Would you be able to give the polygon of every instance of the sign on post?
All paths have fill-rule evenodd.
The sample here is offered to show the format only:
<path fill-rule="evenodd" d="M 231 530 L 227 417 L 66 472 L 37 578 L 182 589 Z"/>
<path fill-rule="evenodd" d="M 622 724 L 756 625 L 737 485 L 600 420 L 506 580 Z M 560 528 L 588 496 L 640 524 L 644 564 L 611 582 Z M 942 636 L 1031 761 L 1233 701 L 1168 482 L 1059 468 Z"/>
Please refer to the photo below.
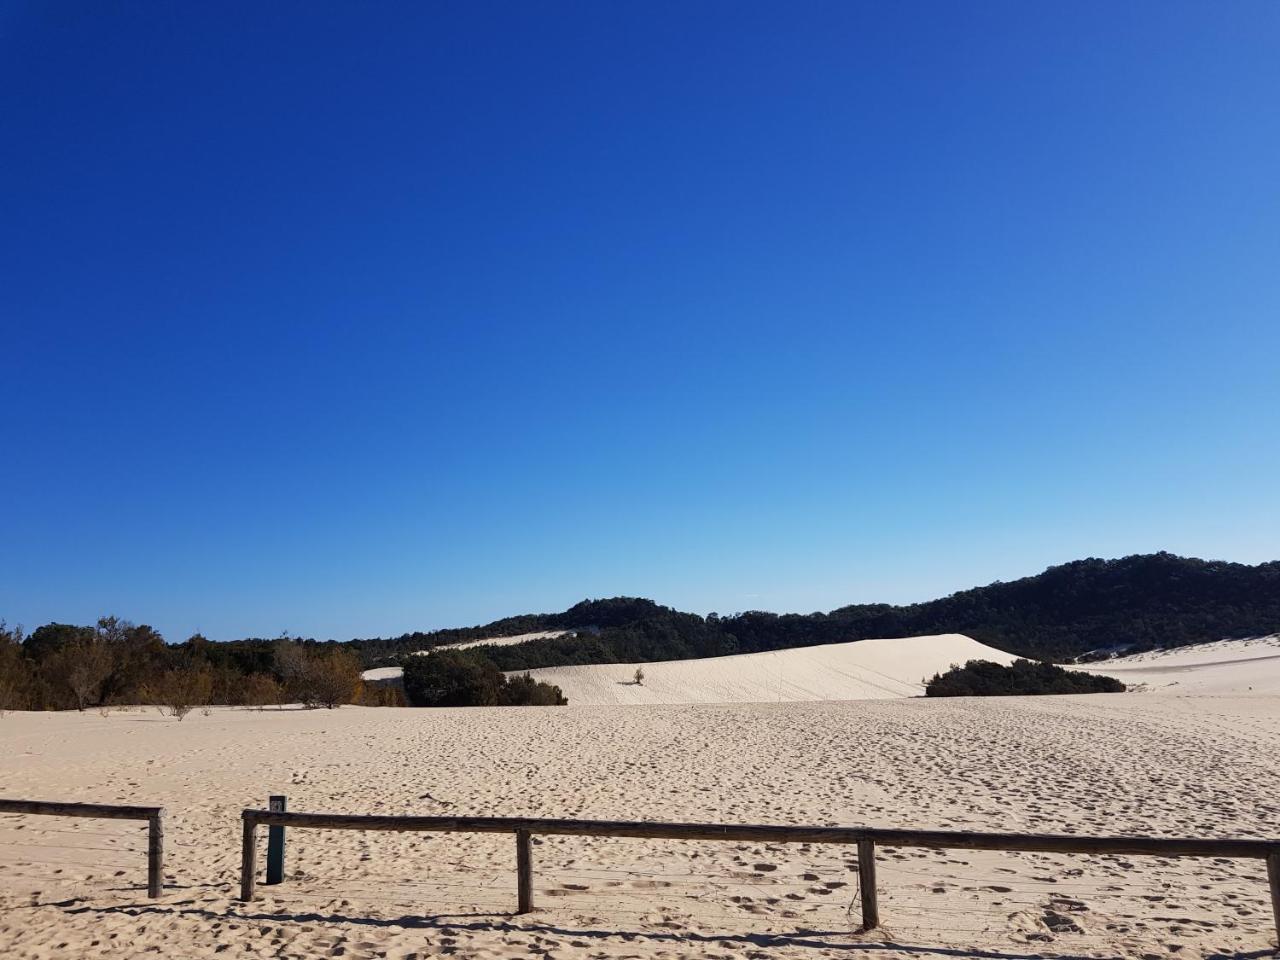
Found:
<path fill-rule="evenodd" d="M 285 826 L 271 825 L 268 829 L 268 839 L 267 862 L 265 885 L 282 884 L 284 877 L 285 833 Z M 286 796 L 270 796 L 268 809 L 273 812 L 286 812 Z"/>

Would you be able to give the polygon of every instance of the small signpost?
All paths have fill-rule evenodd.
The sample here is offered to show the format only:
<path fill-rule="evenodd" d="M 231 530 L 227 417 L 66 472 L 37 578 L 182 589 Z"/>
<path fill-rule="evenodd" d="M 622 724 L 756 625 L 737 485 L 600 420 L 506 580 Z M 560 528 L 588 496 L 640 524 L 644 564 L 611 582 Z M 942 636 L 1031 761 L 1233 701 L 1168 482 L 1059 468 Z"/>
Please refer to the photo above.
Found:
<path fill-rule="evenodd" d="M 282 884 L 284 877 L 285 826 L 271 825 L 268 829 L 268 838 L 267 861 L 265 885 Z M 277 795 L 269 798 L 269 810 L 273 812 L 286 812 L 286 797 Z"/>

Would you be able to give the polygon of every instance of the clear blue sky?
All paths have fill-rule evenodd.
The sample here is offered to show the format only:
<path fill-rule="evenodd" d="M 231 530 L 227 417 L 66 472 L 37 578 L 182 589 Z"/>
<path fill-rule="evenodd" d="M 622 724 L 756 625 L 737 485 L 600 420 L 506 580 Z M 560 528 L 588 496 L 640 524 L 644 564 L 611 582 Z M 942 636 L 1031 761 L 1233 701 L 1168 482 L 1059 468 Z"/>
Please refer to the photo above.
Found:
<path fill-rule="evenodd" d="M 859 600 L 914 601 L 1075 558 L 1160 550 L 1252 562 L 1280 557 L 1280 3 L 841 3 L 4 3 L 0 22 L 0 617 L 28 626 L 119 613 L 179 639 L 198 629 L 217 639 L 281 633 L 343 638 L 474 623 L 612 594 L 642 595 L 693 611 L 821 610 Z"/>

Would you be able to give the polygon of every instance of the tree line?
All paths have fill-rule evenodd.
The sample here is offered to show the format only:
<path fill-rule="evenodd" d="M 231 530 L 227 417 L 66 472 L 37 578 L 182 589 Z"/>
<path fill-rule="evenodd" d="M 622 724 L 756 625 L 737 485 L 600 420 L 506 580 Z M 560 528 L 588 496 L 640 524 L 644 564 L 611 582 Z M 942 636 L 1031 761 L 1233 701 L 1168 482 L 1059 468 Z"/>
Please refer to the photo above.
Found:
<path fill-rule="evenodd" d="M 530 614 L 464 630 L 408 634 L 395 638 L 352 641 L 366 665 L 403 662 L 406 654 L 453 642 L 539 631 L 568 630 L 567 635 L 481 649 L 500 669 L 510 671 L 571 664 L 674 660 L 776 650 L 876 637 L 887 638 L 959 632 L 994 647 L 1033 660 L 1101 659 L 1114 654 L 1280 632 L 1280 561 L 1251 565 L 1179 557 L 1160 553 L 1112 560 L 1087 559 L 1052 567 L 1037 575 L 962 591 L 941 599 L 908 605 L 854 604 L 825 613 L 785 614 L 757 611 L 702 617 L 632 597 L 584 601 L 559 614 Z"/>
<path fill-rule="evenodd" d="M 520 615 L 481 626 L 337 643 L 287 638 L 211 642 L 198 635 L 170 646 L 152 629 L 107 616 L 92 627 L 48 623 L 29 634 L 0 628 L 0 709 L 83 709 L 119 703 L 155 703 L 180 699 L 250 705 L 284 702 L 328 703 L 343 699 L 390 704 L 402 701 L 395 685 L 360 685 L 358 668 L 411 662 L 409 654 L 463 641 L 547 631 L 566 633 L 515 645 L 475 648 L 496 671 L 516 672 L 556 665 L 674 660 L 766 651 L 878 637 L 963 633 L 989 645 L 1034 661 L 1092 660 L 1120 653 L 1280 632 L 1280 562 L 1247 565 L 1180 557 L 1163 553 L 1108 560 L 1088 559 L 1051 567 L 1038 575 L 971 589 L 937 600 L 911 605 L 859 604 L 824 613 L 784 614 L 756 611 L 700 617 L 635 597 L 586 600 L 560 613 Z M 337 694 L 317 677 L 341 675 Z"/>
<path fill-rule="evenodd" d="M 179 718 L 196 708 L 218 704 L 252 706 L 298 703 L 308 707 L 333 707 L 355 702 L 371 705 L 400 705 L 404 698 L 395 688 L 366 688 L 361 679 L 361 663 L 355 652 L 337 645 L 302 642 L 287 638 L 231 644 L 214 643 L 197 634 L 182 643 L 169 645 L 155 629 L 115 617 L 103 617 L 93 626 L 46 624 L 28 634 L 0 623 L 0 710 L 100 709 L 129 704 L 154 705 Z"/>

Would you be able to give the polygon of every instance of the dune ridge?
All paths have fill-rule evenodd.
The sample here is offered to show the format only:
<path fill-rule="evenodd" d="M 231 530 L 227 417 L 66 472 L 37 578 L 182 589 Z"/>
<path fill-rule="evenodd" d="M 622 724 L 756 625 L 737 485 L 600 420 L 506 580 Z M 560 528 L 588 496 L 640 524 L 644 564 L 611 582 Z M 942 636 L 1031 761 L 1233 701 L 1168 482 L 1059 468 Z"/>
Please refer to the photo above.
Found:
<path fill-rule="evenodd" d="M 558 685 L 571 703 L 590 705 L 623 704 L 745 703 L 834 701 L 915 697 L 924 695 L 923 679 L 971 659 L 984 659 L 1006 664 L 1017 658 L 958 633 L 895 639 L 870 639 L 776 651 L 692 660 L 552 667 L 529 671 L 535 679 Z M 638 668 L 645 677 L 638 685 L 633 677 Z"/>

